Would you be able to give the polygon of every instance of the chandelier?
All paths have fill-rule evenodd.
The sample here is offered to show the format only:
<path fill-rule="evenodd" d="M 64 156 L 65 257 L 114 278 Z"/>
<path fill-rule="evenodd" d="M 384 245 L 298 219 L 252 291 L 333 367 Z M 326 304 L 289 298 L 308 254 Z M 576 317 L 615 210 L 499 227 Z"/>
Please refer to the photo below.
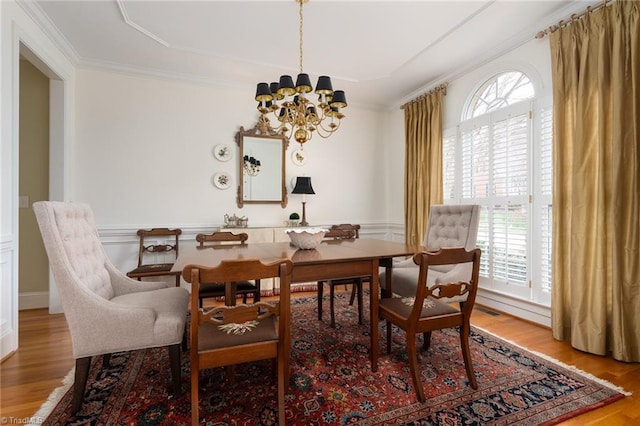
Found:
<path fill-rule="evenodd" d="M 310 140 L 315 132 L 323 138 L 327 138 L 339 128 L 341 121 L 344 116 L 339 109 L 347 107 L 345 93 L 341 90 L 333 90 L 330 76 L 319 76 L 314 93 L 319 96 L 316 104 L 306 96 L 313 92 L 309 75 L 303 72 L 303 4 L 309 0 L 295 0 L 299 5 L 299 72 L 294 86 L 291 75 L 282 75 L 278 82 L 267 83 L 263 82 L 257 84 L 255 100 L 257 101 L 262 123 L 269 123 L 268 116 L 271 112 L 280 123 L 274 130 L 283 133 L 289 140 L 293 137 L 301 145 Z"/>
<path fill-rule="evenodd" d="M 252 177 L 257 176 L 260 171 L 261 163 L 260 161 L 251 156 L 245 155 L 243 158 L 244 164 L 244 168 L 247 174 Z"/>

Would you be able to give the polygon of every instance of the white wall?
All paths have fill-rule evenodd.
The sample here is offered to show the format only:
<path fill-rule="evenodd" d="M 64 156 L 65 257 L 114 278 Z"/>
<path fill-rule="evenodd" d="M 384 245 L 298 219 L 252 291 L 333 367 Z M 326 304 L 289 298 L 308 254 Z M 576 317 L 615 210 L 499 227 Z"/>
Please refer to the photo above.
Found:
<path fill-rule="evenodd" d="M 252 128 L 258 117 L 253 98 L 253 88 L 242 89 L 159 79 L 103 71 L 82 69 L 77 71 L 75 145 L 72 150 L 73 170 L 71 199 L 91 203 L 99 226 L 220 226 L 226 213 L 249 217 L 249 226 L 272 226 L 281 224 L 291 212 L 301 210 L 301 196 L 289 194 L 289 205 L 284 209 L 279 205 L 246 205 L 241 209 L 237 207 L 236 200 L 239 175 L 238 154 L 235 135 L 240 126 Z M 385 194 L 384 157 L 385 113 L 349 106 L 344 112 L 347 116 L 338 132 L 327 140 L 316 136 L 304 145 L 308 161 L 301 168 L 292 163 L 290 154 L 300 146 L 294 142 L 290 143 L 286 157 L 288 191 L 292 178 L 299 175 L 311 176 L 316 195 L 307 197 L 307 219 L 312 224 L 340 222 L 375 223 L 388 221 Z M 224 142 L 233 147 L 233 160 L 221 163 L 212 154 L 213 146 Z M 234 180 L 231 189 L 218 190 L 211 182 L 213 174 L 220 171 L 228 172 Z"/>

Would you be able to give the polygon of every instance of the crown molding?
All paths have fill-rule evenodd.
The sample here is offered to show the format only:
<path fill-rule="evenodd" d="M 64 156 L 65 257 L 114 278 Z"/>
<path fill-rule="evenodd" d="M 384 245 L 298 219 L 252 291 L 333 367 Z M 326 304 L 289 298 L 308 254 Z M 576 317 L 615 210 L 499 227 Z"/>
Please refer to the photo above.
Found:
<path fill-rule="evenodd" d="M 433 79 L 421 86 L 420 88 L 401 98 L 399 103 L 394 103 L 387 109 L 390 111 L 399 108 L 406 103 L 444 83 L 453 81 L 487 64 L 505 54 L 521 46 L 530 41 L 535 40 L 535 35 L 540 29 L 540 24 L 533 24 L 519 31 L 517 36 L 511 38 L 485 51 L 484 55 L 473 62 L 469 63 L 453 72 Z M 602 2 L 602 0 L 592 0 L 587 2 L 581 1 L 575 1 L 571 2 L 559 10 L 547 16 L 544 20 L 547 24 L 545 28 L 561 19 L 565 19 L 572 14 L 582 11 L 588 6 L 593 6 Z"/>
<path fill-rule="evenodd" d="M 80 56 L 67 39 L 58 29 L 44 12 L 38 3 L 34 1 L 16 0 L 15 1 L 46 35 L 61 51 L 64 56 L 75 66 L 80 62 Z"/>
<path fill-rule="evenodd" d="M 142 77 L 150 77 L 158 79 L 183 81 L 191 83 L 209 86 L 218 86 L 236 88 L 249 89 L 254 90 L 253 86 L 230 80 L 219 80 L 188 73 L 173 72 L 138 66 L 107 61 L 91 59 L 81 59 L 77 65 L 79 68 L 103 71 L 109 71 L 127 75 Z"/>

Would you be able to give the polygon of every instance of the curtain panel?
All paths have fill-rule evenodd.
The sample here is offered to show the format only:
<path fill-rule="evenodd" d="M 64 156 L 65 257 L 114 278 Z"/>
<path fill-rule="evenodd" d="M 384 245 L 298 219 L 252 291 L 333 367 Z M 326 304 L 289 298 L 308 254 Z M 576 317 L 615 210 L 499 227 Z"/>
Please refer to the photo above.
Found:
<path fill-rule="evenodd" d="M 404 107 L 405 139 L 405 243 L 419 245 L 423 242 L 428 222 L 429 209 L 432 204 L 440 204 L 442 200 L 442 140 L 443 136 L 442 107 L 443 90 L 437 90 L 419 99 L 408 104 Z"/>
<path fill-rule="evenodd" d="M 640 34 L 640 1 L 618 1 L 589 13 L 550 34 L 554 101 L 553 128 L 554 191 L 552 326 L 554 338 L 570 341 L 574 348 L 599 355 L 611 352 L 614 358 L 623 361 L 640 361 Z"/>

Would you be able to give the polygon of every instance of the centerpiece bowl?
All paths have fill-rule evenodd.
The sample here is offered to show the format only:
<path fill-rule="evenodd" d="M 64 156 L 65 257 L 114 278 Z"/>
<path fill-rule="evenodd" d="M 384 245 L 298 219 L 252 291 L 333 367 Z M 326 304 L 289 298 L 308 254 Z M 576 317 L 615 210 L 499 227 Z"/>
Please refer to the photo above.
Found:
<path fill-rule="evenodd" d="M 294 246 L 300 249 L 315 249 L 321 242 L 328 230 L 323 228 L 290 228 L 284 229 Z"/>

